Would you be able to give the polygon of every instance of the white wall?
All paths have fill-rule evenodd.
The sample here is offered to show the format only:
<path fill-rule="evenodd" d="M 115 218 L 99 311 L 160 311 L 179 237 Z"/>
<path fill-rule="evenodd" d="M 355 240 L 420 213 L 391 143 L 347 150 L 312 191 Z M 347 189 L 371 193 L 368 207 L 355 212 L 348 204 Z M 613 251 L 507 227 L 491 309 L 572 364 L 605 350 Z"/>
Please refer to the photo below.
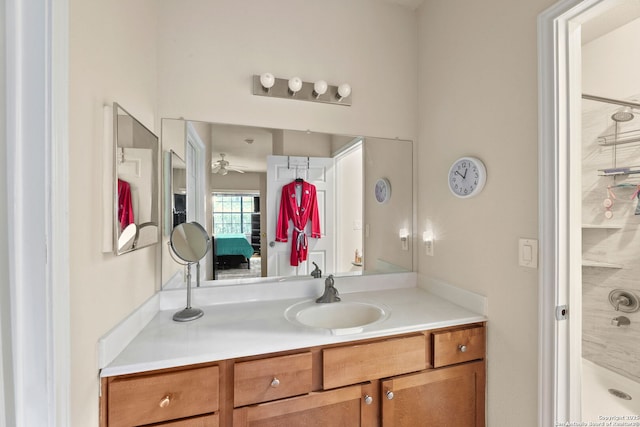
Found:
<path fill-rule="evenodd" d="M 336 235 L 337 243 L 336 258 L 336 271 L 340 272 L 355 271 L 362 271 L 361 267 L 352 265 L 356 250 L 362 255 L 363 249 L 363 149 L 361 144 L 359 147 L 351 150 L 336 161 L 336 181 L 343 184 L 337 186 L 336 191 L 337 206 Z"/>
<path fill-rule="evenodd" d="M 149 0 L 130 2 L 124 0 L 92 2 L 70 0 L 69 55 L 69 131 L 70 251 L 71 385 L 71 422 L 73 426 L 98 426 L 98 387 L 96 345 L 98 339 L 150 296 L 159 284 L 159 244 L 117 257 L 101 252 L 102 187 L 101 182 L 102 160 L 102 105 L 116 101 L 149 128 L 159 133 L 159 124 L 156 120 L 157 89 L 156 66 L 156 30 L 155 1 Z"/>
<path fill-rule="evenodd" d="M 527 1 L 495 0 L 476 2 L 461 0 L 426 0 L 419 10 L 419 95 L 420 99 L 418 161 L 418 237 L 431 224 L 435 234 L 435 256 L 426 257 L 423 245 L 419 245 L 418 270 L 422 281 L 437 278 L 488 297 L 488 427 L 537 426 L 537 400 L 538 270 L 518 266 L 518 237 L 536 238 L 538 229 L 537 146 L 537 58 L 536 17 L 555 0 L 531 0 Z M 447 172 L 453 161 L 462 155 L 474 155 L 482 159 L 487 167 L 488 179 L 484 191 L 475 198 L 463 200 L 453 196 L 447 186 Z"/>

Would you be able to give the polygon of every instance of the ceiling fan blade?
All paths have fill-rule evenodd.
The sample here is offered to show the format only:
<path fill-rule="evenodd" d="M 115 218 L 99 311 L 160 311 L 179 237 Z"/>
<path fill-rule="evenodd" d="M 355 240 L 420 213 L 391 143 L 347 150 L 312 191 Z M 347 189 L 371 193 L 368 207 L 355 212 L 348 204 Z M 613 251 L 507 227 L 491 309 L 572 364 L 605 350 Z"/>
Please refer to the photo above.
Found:
<path fill-rule="evenodd" d="M 240 173 L 246 173 L 242 170 L 238 169 L 234 167 L 227 167 L 228 170 Z"/>

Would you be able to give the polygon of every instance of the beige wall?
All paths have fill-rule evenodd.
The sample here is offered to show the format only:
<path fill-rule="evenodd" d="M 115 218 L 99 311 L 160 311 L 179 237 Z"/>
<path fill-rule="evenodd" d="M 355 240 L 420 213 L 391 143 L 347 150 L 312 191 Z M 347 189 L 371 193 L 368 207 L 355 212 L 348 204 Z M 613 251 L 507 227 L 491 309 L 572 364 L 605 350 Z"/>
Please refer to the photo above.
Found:
<path fill-rule="evenodd" d="M 488 425 L 494 427 L 537 426 L 537 352 L 538 318 L 537 314 L 538 270 L 518 266 L 518 237 L 536 238 L 538 230 L 537 143 L 537 15 L 552 4 L 555 0 L 531 0 L 527 1 L 495 0 L 476 2 L 461 0 L 426 0 L 419 12 L 419 95 L 420 99 L 418 161 L 418 236 L 431 224 L 435 233 L 435 256 L 426 257 L 423 245 L 419 245 L 418 268 L 422 280 L 433 277 L 484 295 L 488 297 Z M 447 172 L 453 161 L 462 155 L 473 155 L 482 159 L 487 166 L 488 179 L 484 191 L 475 198 L 465 200 L 454 197 L 447 187 Z"/>
<path fill-rule="evenodd" d="M 158 133 L 160 127 L 156 126 L 157 80 L 156 75 L 155 2 L 151 0 L 131 2 L 122 0 L 93 2 L 70 0 L 69 91 L 69 191 L 70 250 L 71 390 L 71 425 L 76 426 L 98 426 L 98 390 L 96 345 L 99 338 L 153 294 L 160 280 L 158 270 L 159 244 L 117 257 L 102 253 L 102 194 L 101 175 L 103 160 L 102 105 L 116 101 L 148 127 Z"/>
<path fill-rule="evenodd" d="M 315 2 L 302 2 L 295 0 L 278 0 L 274 3 L 257 0 L 189 0 L 186 8 L 184 0 L 164 0 L 159 3 L 159 89 L 159 112 L 162 117 L 182 117 L 193 120 L 345 134 L 416 139 L 417 96 L 415 85 L 417 78 L 417 23 L 414 11 L 378 0 L 325 0 L 320 8 Z M 252 75 L 271 71 L 276 77 L 287 78 L 296 75 L 308 82 L 323 78 L 331 84 L 350 83 L 353 89 L 353 106 L 349 107 L 252 96 Z"/>

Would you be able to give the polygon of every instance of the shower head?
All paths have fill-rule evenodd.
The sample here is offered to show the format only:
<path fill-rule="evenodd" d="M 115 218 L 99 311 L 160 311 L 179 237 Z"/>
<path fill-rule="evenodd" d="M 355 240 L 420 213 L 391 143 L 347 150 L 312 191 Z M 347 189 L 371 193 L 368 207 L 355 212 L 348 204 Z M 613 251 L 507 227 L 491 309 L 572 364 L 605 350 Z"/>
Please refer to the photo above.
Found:
<path fill-rule="evenodd" d="M 623 107 L 615 112 L 611 117 L 614 121 L 619 122 L 626 122 L 631 120 L 635 117 L 630 107 Z"/>

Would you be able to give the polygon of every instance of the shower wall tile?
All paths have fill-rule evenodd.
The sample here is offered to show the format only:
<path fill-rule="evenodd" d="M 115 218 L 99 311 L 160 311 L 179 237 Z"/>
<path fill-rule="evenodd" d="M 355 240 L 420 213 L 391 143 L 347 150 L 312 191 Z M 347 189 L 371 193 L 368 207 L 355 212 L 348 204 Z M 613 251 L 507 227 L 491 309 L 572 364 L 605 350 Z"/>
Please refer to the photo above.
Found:
<path fill-rule="evenodd" d="M 583 101 L 582 216 L 583 225 L 582 238 L 583 260 L 613 264 L 621 268 L 582 267 L 582 323 L 583 327 L 582 348 L 583 357 L 597 364 L 640 382 L 640 352 L 637 344 L 640 340 L 640 312 L 632 313 L 617 312 L 609 302 L 608 295 L 614 289 L 631 290 L 640 296 L 640 215 L 634 215 L 639 200 L 632 197 L 640 184 L 640 174 L 621 177 L 608 177 L 598 176 L 598 169 L 627 166 L 640 166 L 640 143 L 621 145 L 614 150 L 611 146 L 601 146 L 598 142 L 598 137 L 616 133 L 615 123 L 610 116 L 621 107 L 592 101 Z M 604 199 L 610 197 L 606 187 L 622 184 L 630 186 L 610 189 L 615 196 L 611 220 L 605 217 Z M 640 114 L 633 120 L 618 126 L 618 132 L 640 129 Z M 632 325 L 617 327 L 611 324 L 612 318 L 625 314 L 630 320 Z M 609 226 L 613 228 L 585 228 L 588 226 Z"/>

